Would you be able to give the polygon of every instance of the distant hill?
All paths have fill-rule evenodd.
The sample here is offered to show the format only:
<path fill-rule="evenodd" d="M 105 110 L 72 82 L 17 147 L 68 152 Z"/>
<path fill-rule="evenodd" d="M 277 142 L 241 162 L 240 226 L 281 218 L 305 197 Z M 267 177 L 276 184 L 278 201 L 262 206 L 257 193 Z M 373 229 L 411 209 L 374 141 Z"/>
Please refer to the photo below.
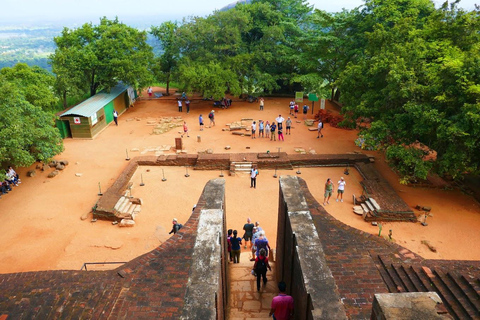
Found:
<path fill-rule="evenodd" d="M 239 0 L 237 1 L 232 3 L 220 9 L 219 11 L 226 11 L 231 9 L 235 7 L 237 4 L 242 3 L 247 4 L 251 3 L 251 0 Z"/>

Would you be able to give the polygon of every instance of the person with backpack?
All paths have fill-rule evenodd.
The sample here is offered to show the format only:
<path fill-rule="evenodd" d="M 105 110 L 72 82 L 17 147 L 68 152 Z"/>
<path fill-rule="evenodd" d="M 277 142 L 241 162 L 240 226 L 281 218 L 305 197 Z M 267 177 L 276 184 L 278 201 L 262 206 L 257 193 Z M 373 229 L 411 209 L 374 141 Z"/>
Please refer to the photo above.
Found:
<path fill-rule="evenodd" d="M 308 118 L 307 117 L 307 113 L 309 108 L 309 106 L 305 104 L 303 107 L 303 109 L 304 119 Z"/>
<path fill-rule="evenodd" d="M 168 233 L 171 234 L 176 234 L 183 226 L 181 223 L 180 225 L 175 217 L 172 222 L 173 225 L 172 230 Z"/>
<path fill-rule="evenodd" d="M 233 232 L 233 237 L 230 238 L 231 246 L 231 250 L 233 258 L 233 263 L 239 263 L 240 261 L 240 257 L 242 241 L 242 238 L 238 237 L 238 232 L 239 231 L 235 230 Z"/>
<path fill-rule="evenodd" d="M 208 116 L 210 120 L 210 127 L 215 126 L 214 110 L 212 110 Z"/>
<path fill-rule="evenodd" d="M 269 264 L 265 249 L 261 249 L 259 253 L 259 256 L 255 259 L 255 263 L 253 267 L 253 269 L 256 275 L 257 281 L 257 291 L 260 291 L 260 283 L 262 277 L 263 279 L 263 283 L 264 287 L 266 286 L 267 282 L 267 276 L 266 278 L 267 268 L 271 271 L 271 268 Z"/>
<path fill-rule="evenodd" d="M 318 139 L 321 135 L 322 139 L 323 137 L 322 131 L 323 127 L 323 123 L 321 119 L 319 119 L 319 122 L 317 127 L 318 135 L 317 133 L 317 137 Z"/>

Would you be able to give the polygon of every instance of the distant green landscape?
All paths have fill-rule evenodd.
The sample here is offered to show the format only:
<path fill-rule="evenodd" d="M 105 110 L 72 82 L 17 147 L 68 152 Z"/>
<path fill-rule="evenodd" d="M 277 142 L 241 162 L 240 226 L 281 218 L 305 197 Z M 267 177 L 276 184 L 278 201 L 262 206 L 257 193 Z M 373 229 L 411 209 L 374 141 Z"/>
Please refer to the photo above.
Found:
<path fill-rule="evenodd" d="M 48 56 L 55 51 L 55 45 L 53 41 L 53 37 L 57 36 L 61 33 L 62 27 L 36 27 L 26 28 L 0 27 L 0 69 L 4 67 L 11 67 L 20 62 L 26 63 L 31 66 L 35 65 L 51 71 L 51 67 L 48 63 Z"/>

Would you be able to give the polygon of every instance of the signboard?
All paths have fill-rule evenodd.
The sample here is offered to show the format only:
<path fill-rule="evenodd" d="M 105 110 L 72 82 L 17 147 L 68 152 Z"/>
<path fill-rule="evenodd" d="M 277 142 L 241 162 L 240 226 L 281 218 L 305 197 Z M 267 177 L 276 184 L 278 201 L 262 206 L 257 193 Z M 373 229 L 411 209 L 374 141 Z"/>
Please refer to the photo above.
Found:
<path fill-rule="evenodd" d="M 321 107 L 319 108 L 324 109 L 325 109 L 325 99 L 321 99 Z"/>
<path fill-rule="evenodd" d="M 81 124 L 81 120 L 80 117 L 76 117 L 72 118 L 74 119 L 74 124 Z"/>
<path fill-rule="evenodd" d="M 296 92 L 295 95 L 295 102 L 303 102 L 303 98 L 304 94 L 303 92 Z"/>
<path fill-rule="evenodd" d="M 314 93 L 310 93 L 308 96 L 309 101 L 315 102 L 319 100 L 317 95 Z"/>
<path fill-rule="evenodd" d="M 92 126 L 96 124 L 98 121 L 96 112 L 95 114 L 91 116 L 91 124 Z"/>

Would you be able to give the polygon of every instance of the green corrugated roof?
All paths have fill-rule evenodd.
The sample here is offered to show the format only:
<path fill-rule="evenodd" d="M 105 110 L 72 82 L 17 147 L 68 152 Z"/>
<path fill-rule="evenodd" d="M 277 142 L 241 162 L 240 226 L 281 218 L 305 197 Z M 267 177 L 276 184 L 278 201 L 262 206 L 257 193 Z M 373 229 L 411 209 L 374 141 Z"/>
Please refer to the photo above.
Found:
<path fill-rule="evenodd" d="M 73 116 L 90 117 L 116 98 L 129 87 L 129 85 L 119 84 L 112 88 L 109 93 L 105 92 L 101 92 L 93 96 L 67 111 L 60 115 L 60 117 L 69 116 Z"/>

